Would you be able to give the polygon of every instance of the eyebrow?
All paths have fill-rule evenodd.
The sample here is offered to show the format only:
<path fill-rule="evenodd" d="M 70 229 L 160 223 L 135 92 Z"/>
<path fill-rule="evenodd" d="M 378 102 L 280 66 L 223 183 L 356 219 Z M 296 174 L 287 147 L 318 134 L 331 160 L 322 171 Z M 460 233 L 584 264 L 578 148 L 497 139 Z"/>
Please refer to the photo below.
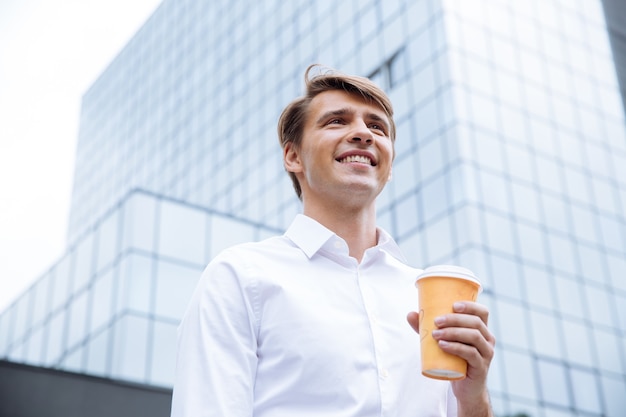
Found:
<path fill-rule="evenodd" d="M 356 112 L 352 109 L 348 108 L 340 108 L 342 109 L 331 110 L 324 113 L 317 119 L 317 124 L 321 123 L 325 120 L 329 118 L 335 116 L 339 116 L 352 115 Z M 368 113 L 366 116 L 370 119 L 374 120 L 378 122 L 382 123 L 387 131 L 389 130 L 389 124 L 387 120 L 379 115 L 375 113 Z"/>

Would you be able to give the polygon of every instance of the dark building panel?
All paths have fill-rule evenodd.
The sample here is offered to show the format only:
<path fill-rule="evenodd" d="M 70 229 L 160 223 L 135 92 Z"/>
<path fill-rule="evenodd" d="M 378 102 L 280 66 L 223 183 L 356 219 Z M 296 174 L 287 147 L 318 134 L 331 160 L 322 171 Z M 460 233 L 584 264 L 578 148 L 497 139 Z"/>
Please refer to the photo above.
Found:
<path fill-rule="evenodd" d="M 624 109 L 626 109 L 626 1 L 622 0 L 602 0 L 603 4 L 610 40 L 612 50 L 614 58 Z"/>
<path fill-rule="evenodd" d="M 95 377 L 63 371 L 31 366 L 4 361 L 0 361 L 0 416 L 25 417 L 168 417 L 170 412 L 171 398 L 171 390 Z"/>

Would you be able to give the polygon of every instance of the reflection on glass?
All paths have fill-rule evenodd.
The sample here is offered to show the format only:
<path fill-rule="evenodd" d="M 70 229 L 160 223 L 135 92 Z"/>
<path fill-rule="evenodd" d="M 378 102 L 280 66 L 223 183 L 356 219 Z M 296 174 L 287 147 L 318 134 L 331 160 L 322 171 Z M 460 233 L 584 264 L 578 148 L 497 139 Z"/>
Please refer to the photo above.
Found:
<path fill-rule="evenodd" d="M 537 379 L 535 375 L 534 367 L 531 358 L 527 355 L 503 349 L 502 354 L 505 373 L 505 377 L 509 394 L 520 397 L 532 400 L 537 400 Z"/>
<path fill-rule="evenodd" d="M 595 413 L 601 413 L 602 409 L 598 395 L 598 382 L 594 374 L 582 370 L 574 369 L 569 370 L 573 390 L 574 402 L 578 409 Z"/>
<path fill-rule="evenodd" d="M 50 319 L 48 327 L 47 337 L 44 362 L 48 366 L 52 366 L 57 365 L 65 347 L 65 330 L 66 312 L 65 310 L 61 310 Z"/>
<path fill-rule="evenodd" d="M 170 386 L 173 384 L 176 354 L 176 325 L 172 324 L 154 321 L 154 330 L 152 346 L 152 355 L 150 382 L 157 385 Z"/>
<path fill-rule="evenodd" d="M 530 316 L 532 327 L 532 338 L 535 351 L 539 354 L 549 356 L 560 360 L 563 356 L 560 344 L 561 339 L 559 329 L 557 325 L 556 317 L 552 315 L 537 311 L 531 311 Z"/>
<path fill-rule="evenodd" d="M 157 262 L 156 308 L 155 313 L 158 316 L 169 318 L 177 321 L 181 319 L 191 296 L 202 272 L 202 268 L 192 268 L 182 265 L 178 265 L 162 260 Z"/>
<path fill-rule="evenodd" d="M 588 328 L 578 321 L 564 320 L 561 324 L 563 328 L 565 350 L 567 360 L 575 364 L 586 366 L 593 366 L 592 353 L 590 343 L 590 337 L 591 335 Z"/>
<path fill-rule="evenodd" d="M 105 330 L 91 337 L 87 346 L 87 362 L 85 371 L 97 375 L 106 376 L 108 369 L 107 362 L 109 347 L 109 337 L 111 333 L 111 329 L 103 329 Z"/>
<path fill-rule="evenodd" d="M 211 217 L 210 238 L 210 248 L 211 258 L 216 255 L 224 249 L 238 243 L 252 241 L 254 236 L 254 227 L 250 225 L 231 219 L 224 217 L 215 215 Z"/>
<path fill-rule="evenodd" d="M 112 294 L 114 270 L 110 269 L 102 276 L 97 278 L 91 289 L 90 316 L 89 332 L 93 332 L 106 323 L 111 318 L 112 306 Z"/>
<path fill-rule="evenodd" d="M 96 271 L 99 271 L 111 263 L 118 252 L 118 228 L 119 211 L 116 210 L 100 223 L 97 234 L 98 235 L 97 256 L 97 266 Z"/>
<path fill-rule="evenodd" d="M 73 293 L 75 294 L 85 287 L 91 278 L 91 275 L 93 271 L 93 248 L 94 234 L 90 233 L 83 237 L 76 247 L 75 253 L 74 278 L 72 282 Z"/>
<path fill-rule="evenodd" d="M 529 340 L 526 321 L 528 315 L 528 311 L 520 305 L 510 303 L 496 300 L 497 312 L 498 317 L 500 317 L 498 329 L 499 331 L 499 340 L 502 344 L 510 346 L 516 346 L 525 349 L 529 349 Z"/>
<path fill-rule="evenodd" d="M 40 278 L 36 283 L 31 290 L 33 293 L 33 306 L 31 326 L 36 326 L 41 323 L 49 312 L 49 304 L 50 294 L 49 285 L 51 281 L 51 274 L 49 273 Z"/>
<path fill-rule="evenodd" d="M 134 248 L 152 252 L 154 244 L 155 222 L 155 211 L 156 203 L 154 198 L 138 192 L 131 195 L 125 205 L 123 224 L 124 229 L 123 236 L 123 249 Z"/>
<path fill-rule="evenodd" d="M 131 315 L 125 315 L 118 320 L 113 326 L 115 344 L 112 357 L 113 357 L 112 377 L 121 378 L 141 382 L 145 381 L 146 375 L 146 354 L 148 346 L 148 332 L 149 322 L 148 318 L 142 318 Z"/>
<path fill-rule="evenodd" d="M 206 225 L 206 216 L 204 212 L 186 207 L 166 201 L 162 201 L 160 205 L 159 234 L 158 253 L 163 256 L 170 257 L 198 264 L 204 264 L 206 255 L 205 243 Z"/>
<path fill-rule="evenodd" d="M 67 255 L 62 258 L 53 269 L 52 300 L 51 311 L 55 311 L 65 303 L 67 302 L 69 293 L 69 285 L 71 277 L 72 266 L 75 255 L 75 251 L 70 251 Z"/>
<path fill-rule="evenodd" d="M 69 318 L 68 333 L 67 346 L 71 348 L 80 341 L 86 337 L 86 327 L 87 313 L 88 291 L 83 291 L 72 300 L 69 306 Z"/>
<path fill-rule="evenodd" d="M 118 292 L 117 311 L 122 312 L 128 309 L 134 311 L 144 313 L 150 313 L 150 298 L 152 286 L 152 266 L 153 260 L 149 257 L 132 253 L 121 260 L 120 267 L 120 277 L 118 281 Z"/>
<path fill-rule="evenodd" d="M 570 400 L 568 392 L 568 385 L 565 370 L 562 366 L 556 363 L 539 360 L 538 362 L 539 374 L 541 385 L 541 392 L 542 398 L 545 402 L 566 407 L 570 405 Z"/>

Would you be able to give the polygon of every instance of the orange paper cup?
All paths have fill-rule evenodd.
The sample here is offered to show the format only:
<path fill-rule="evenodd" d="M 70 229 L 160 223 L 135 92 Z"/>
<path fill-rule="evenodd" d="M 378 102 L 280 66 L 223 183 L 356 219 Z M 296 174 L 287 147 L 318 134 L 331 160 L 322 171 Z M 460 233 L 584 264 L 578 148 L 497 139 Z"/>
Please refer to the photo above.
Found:
<path fill-rule="evenodd" d="M 438 265 L 426 269 L 417 277 L 416 284 L 418 290 L 420 314 L 420 327 L 422 374 L 430 378 L 446 380 L 459 380 L 465 378 L 467 370 L 467 362 L 460 357 L 445 352 L 439 347 L 437 342 L 432 336 L 432 331 L 437 328 L 433 321 L 436 317 L 453 312 L 453 304 L 458 301 L 476 301 L 478 294 L 481 290 L 481 284 L 471 271 L 461 267 L 449 265 Z"/>

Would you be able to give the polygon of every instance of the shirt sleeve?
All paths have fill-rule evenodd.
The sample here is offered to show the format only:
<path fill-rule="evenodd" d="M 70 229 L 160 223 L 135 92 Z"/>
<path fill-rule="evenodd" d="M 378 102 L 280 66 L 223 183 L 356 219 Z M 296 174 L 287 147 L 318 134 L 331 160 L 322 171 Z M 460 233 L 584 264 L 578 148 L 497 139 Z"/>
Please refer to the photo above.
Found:
<path fill-rule="evenodd" d="M 171 412 L 171 417 L 215 416 L 251 417 L 253 413 L 253 392 L 257 361 L 256 348 L 257 344 L 254 315 L 246 289 L 242 282 L 241 269 L 236 267 L 236 263 L 229 260 L 229 256 L 221 254 L 206 268 L 194 293 L 178 330 L 176 367 Z"/>

